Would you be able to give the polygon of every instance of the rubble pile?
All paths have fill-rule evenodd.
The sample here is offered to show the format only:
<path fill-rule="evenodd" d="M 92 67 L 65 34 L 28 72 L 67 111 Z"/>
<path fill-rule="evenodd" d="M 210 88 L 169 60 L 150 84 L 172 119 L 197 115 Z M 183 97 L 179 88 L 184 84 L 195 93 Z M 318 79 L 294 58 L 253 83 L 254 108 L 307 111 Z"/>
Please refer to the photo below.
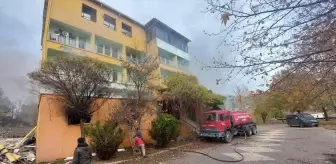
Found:
<path fill-rule="evenodd" d="M 19 144 L 22 140 L 22 138 L 0 138 L 0 164 L 7 163 L 18 163 L 16 162 L 25 163 L 33 163 L 35 160 L 35 145 L 30 145 L 20 146 Z"/>

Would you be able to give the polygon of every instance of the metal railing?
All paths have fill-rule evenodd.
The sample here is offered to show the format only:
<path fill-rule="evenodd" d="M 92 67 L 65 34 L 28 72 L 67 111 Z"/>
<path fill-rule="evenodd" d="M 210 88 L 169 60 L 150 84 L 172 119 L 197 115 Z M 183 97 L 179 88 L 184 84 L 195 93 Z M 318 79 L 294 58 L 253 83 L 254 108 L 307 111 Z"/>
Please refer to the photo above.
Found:
<path fill-rule="evenodd" d="M 51 32 L 49 34 L 49 40 L 53 41 L 66 45 L 77 48 L 85 49 L 89 49 L 90 45 L 88 44 L 87 44 L 86 40 L 80 39 L 80 37 L 76 36 L 77 37 L 73 38 L 68 35 L 65 36 L 65 35 L 58 34 Z"/>

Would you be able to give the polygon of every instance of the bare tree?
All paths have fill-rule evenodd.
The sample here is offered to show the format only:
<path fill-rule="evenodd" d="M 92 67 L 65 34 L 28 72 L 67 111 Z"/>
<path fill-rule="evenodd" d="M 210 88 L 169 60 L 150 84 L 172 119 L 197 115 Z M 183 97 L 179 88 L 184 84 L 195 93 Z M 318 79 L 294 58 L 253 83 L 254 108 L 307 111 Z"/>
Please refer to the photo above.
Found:
<path fill-rule="evenodd" d="M 248 102 L 248 96 L 249 92 L 247 87 L 243 85 L 241 86 L 236 86 L 235 91 L 234 89 L 235 95 L 235 100 L 239 106 L 239 109 L 242 110 L 247 110 Z"/>
<path fill-rule="evenodd" d="M 64 111 L 68 121 L 75 123 L 80 122 L 81 136 L 84 137 L 83 127 L 84 129 L 84 122 L 89 120 L 94 112 L 99 109 L 106 99 L 112 95 L 112 92 L 110 88 L 110 82 L 112 71 L 107 65 L 102 62 L 87 57 L 77 56 L 62 56 L 49 60 L 42 63 L 42 69 L 34 71 L 28 74 L 29 78 L 40 86 L 58 95 L 57 101 L 63 104 L 65 109 Z M 97 98 L 103 98 L 103 100 L 97 100 Z"/>
<path fill-rule="evenodd" d="M 133 128 L 135 126 L 140 127 L 141 121 L 144 115 L 147 114 L 153 113 L 156 109 L 150 102 L 156 101 L 153 95 L 156 85 L 154 84 L 159 78 L 158 70 L 159 64 L 158 58 L 150 55 L 147 55 L 137 60 L 129 60 L 128 62 L 124 61 L 123 65 L 127 70 L 128 79 L 128 83 L 125 84 L 128 95 L 128 99 L 123 102 L 123 109 L 127 111 L 126 113 L 131 113 L 133 118 L 131 118 Z"/>
<path fill-rule="evenodd" d="M 303 67 L 310 70 L 319 66 L 319 64 L 327 64 L 329 68 L 334 68 L 336 62 L 334 50 L 335 44 L 336 1 L 332 0 L 245 0 L 240 1 L 232 0 L 228 1 L 224 0 L 207 0 L 208 4 L 207 10 L 216 15 L 221 17 L 222 23 L 226 25 L 219 33 L 211 33 L 208 35 L 223 35 L 223 40 L 219 46 L 225 45 L 233 47 L 234 61 L 225 61 L 220 58 L 214 59 L 214 64 L 209 66 L 209 68 L 226 68 L 230 70 L 230 74 L 226 80 L 234 78 L 238 73 L 250 76 L 253 80 L 258 76 L 266 77 L 271 72 L 280 68 L 286 68 L 293 72 Z M 304 51 L 298 52 L 296 46 L 305 47 Z M 320 44 L 319 48 L 313 47 Z"/>
<path fill-rule="evenodd" d="M 9 115 L 12 116 L 12 112 L 15 110 L 15 106 L 13 102 L 10 101 L 8 97 L 5 96 L 4 92 L 1 87 L 0 90 L 0 117 L 4 117 Z"/>

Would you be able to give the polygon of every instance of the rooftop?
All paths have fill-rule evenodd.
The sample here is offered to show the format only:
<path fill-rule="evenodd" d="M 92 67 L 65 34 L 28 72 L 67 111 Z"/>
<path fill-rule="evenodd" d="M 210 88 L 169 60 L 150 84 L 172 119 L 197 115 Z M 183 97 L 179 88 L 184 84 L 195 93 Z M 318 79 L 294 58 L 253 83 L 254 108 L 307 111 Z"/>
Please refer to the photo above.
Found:
<path fill-rule="evenodd" d="M 145 24 L 145 28 L 148 28 L 152 26 L 157 25 L 161 26 L 172 32 L 176 34 L 185 40 L 185 41 L 190 42 L 190 40 L 181 34 L 170 27 L 159 20 L 155 18 L 151 19 L 148 23 Z"/>
<path fill-rule="evenodd" d="M 119 11 L 104 3 L 99 0 L 88 0 L 96 4 L 101 6 L 102 7 L 103 7 L 108 10 L 115 13 L 120 16 L 138 25 L 143 28 L 145 27 L 144 25 L 134 19 L 133 19 L 125 14 Z"/>
<path fill-rule="evenodd" d="M 144 25 L 141 23 L 123 13 L 102 2 L 99 0 L 88 0 L 114 13 L 115 13 L 121 17 L 122 17 L 134 23 L 144 29 L 149 27 L 152 25 L 159 25 L 171 31 L 187 41 L 188 42 L 190 42 L 190 40 L 170 27 L 162 22 L 155 18 L 151 19 L 146 25 Z M 41 40 L 41 44 L 42 46 L 43 34 L 45 30 L 45 22 L 47 11 L 48 5 L 47 7 L 48 1 L 49 0 L 45 0 L 44 3 L 43 19 L 42 30 Z"/>

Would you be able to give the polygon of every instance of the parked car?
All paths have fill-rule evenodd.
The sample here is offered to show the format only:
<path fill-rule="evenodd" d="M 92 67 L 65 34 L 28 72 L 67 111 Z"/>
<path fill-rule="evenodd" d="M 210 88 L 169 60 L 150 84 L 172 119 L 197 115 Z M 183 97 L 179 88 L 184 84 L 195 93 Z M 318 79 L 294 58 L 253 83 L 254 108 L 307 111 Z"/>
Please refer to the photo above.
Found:
<path fill-rule="evenodd" d="M 303 113 L 299 114 L 290 114 L 286 115 L 286 121 L 287 123 L 290 127 L 295 126 L 303 127 L 308 126 L 317 126 L 319 125 L 319 121 L 311 115 L 306 113 Z"/>

